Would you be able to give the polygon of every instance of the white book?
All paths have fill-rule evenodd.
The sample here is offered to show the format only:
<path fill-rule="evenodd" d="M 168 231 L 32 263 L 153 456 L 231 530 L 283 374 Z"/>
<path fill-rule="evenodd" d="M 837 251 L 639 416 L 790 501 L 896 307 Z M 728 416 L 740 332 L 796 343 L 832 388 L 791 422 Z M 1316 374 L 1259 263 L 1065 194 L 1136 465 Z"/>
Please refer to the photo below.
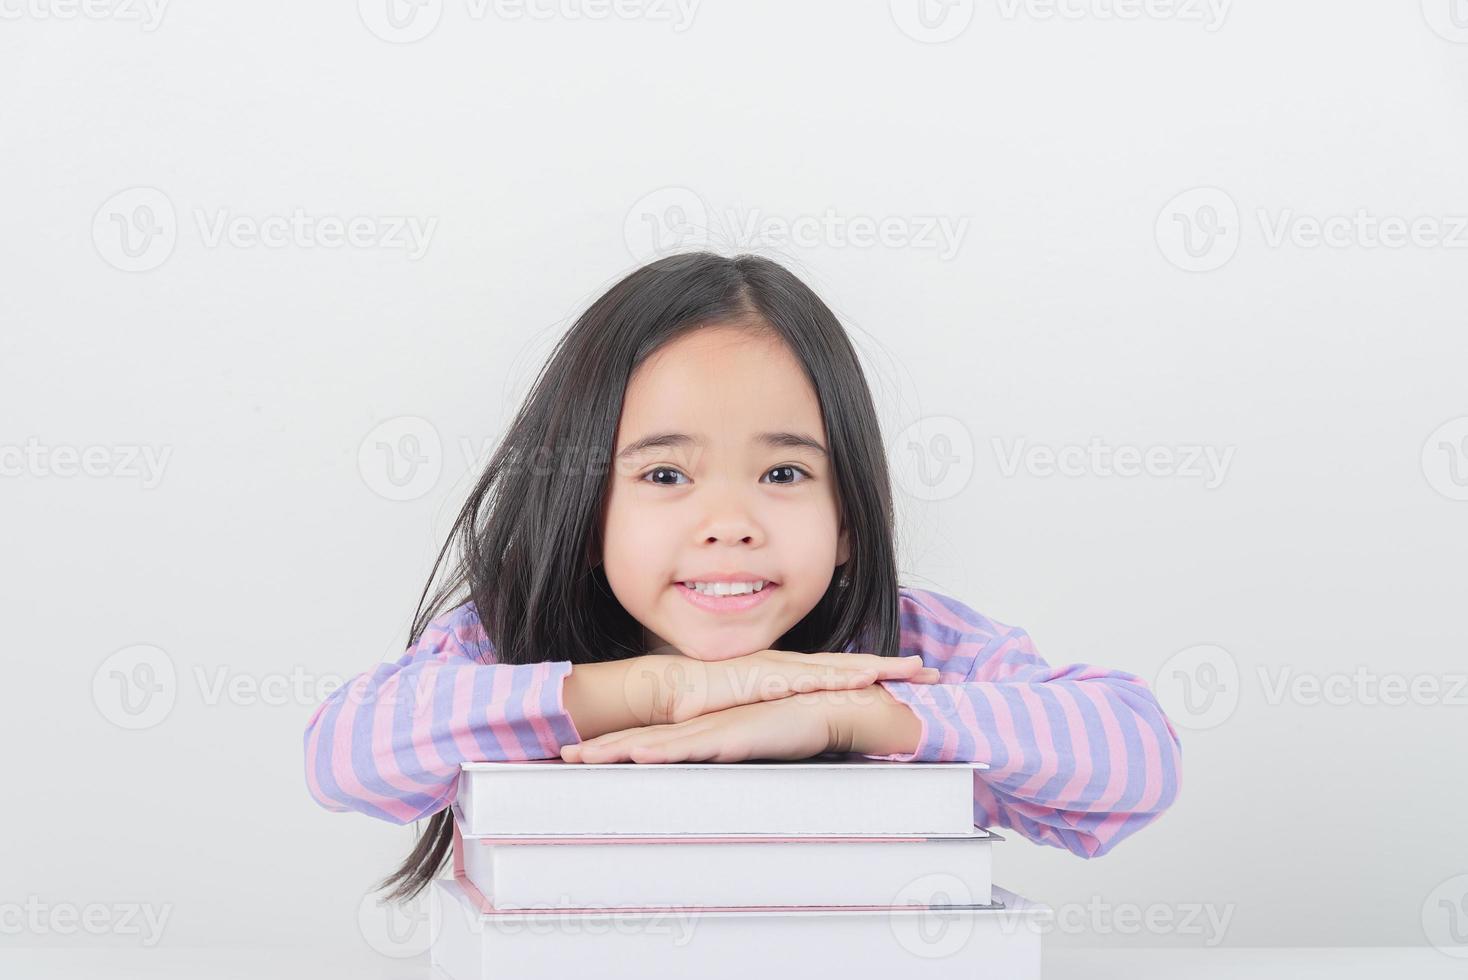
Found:
<path fill-rule="evenodd" d="M 918 836 L 971 834 L 974 824 L 974 773 L 985 764 L 896 762 L 851 755 L 792 761 L 752 761 L 735 763 L 603 764 L 568 763 L 558 759 L 523 762 L 475 762 L 462 764 L 457 798 L 467 834 L 499 836 L 667 836 Z"/>
<path fill-rule="evenodd" d="M 996 886 L 993 891 L 1003 908 L 936 909 L 908 906 L 882 910 L 816 909 L 539 911 L 481 911 L 457 879 L 435 879 L 430 890 L 431 961 L 440 980 L 558 980 L 593 977 L 597 980 L 646 980 L 650 977 L 695 977 L 701 980 L 750 980 L 750 976 L 833 977 L 852 980 L 1040 980 L 1041 939 L 1052 910 Z"/>
<path fill-rule="evenodd" d="M 992 843 L 1001 836 L 974 826 L 968 834 L 919 837 L 629 837 L 537 839 L 457 835 L 454 845 L 454 866 L 496 909 L 587 908 L 593 909 L 666 906 L 722 907 L 789 906 L 884 907 L 894 905 L 989 905 L 992 900 Z"/>

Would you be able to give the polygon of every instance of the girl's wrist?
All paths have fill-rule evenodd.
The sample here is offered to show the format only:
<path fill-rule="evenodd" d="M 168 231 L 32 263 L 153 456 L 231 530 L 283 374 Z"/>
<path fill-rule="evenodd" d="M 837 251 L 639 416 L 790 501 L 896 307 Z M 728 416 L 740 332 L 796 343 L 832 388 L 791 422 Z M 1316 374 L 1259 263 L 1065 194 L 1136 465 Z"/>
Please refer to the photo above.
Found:
<path fill-rule="evenodd" d="M 922 723 L 914 711 L 894 696 L 879 682 L 858 690 L 819 692 L 820 697 L 831 735 L 829 751 L 875 755 L 904 754 L 916 751 L 921 739 Z"/>
<path fill-rule="evenodd" d="M 563 681 L 562 703 L 583 741 L 605 734 L 647 724 L 646 718 L 652 701 L 644 686 L 636 682 L 636 668 L 639 657 L 621 660 L 574 665 Z"/>

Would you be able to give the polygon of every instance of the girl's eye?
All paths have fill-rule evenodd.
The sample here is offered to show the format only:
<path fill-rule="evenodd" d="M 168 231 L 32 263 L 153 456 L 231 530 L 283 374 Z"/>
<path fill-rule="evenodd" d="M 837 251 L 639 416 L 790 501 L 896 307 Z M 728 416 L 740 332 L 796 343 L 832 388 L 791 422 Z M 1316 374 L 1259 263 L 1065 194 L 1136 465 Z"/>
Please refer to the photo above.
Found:
<path fill-rule="evenodd" d="M 642 476 L 641 479 L 662 486 L 680 486 L 679 478 L 686 480 L 686 476 L 676 469 L 665 466 L 660 466 Z M 801 481 L 796 479 L 797 475 L 809 480 L 810 474 L 800 467 L 788 465 L 773 467 L 766 476 L 776 475 L 778 477 L 771 481 L 776 485 L 793 485 Z M 660 474 L 673 479 L 659 478 Z"/>
<path fill-rule="evenodd" d="M 644 481 L 659 474 L 671 474 L 675 476 L 684 476 L 681 472 L 675 469 L 668 467 L 659 467 L 641 477 Z M 657 485 L 672 486 L 680 485 L 676 482 L 661 481 L 655 479 L 650 481 Z"/>
<path fill-rule="evenodd" d="M 778 485 L 792 485 L 798 481 L 794 479 L 794 475 L 798 474 L 808 479 L 809 475 L 806 471 L 799 467 L 788 465 L 783 465 L 772 468 L 767 475 L 774 474 L 782 474 L 786 473 L 791 474 L 790 479 L 780 479 L 773 481 Z"/>

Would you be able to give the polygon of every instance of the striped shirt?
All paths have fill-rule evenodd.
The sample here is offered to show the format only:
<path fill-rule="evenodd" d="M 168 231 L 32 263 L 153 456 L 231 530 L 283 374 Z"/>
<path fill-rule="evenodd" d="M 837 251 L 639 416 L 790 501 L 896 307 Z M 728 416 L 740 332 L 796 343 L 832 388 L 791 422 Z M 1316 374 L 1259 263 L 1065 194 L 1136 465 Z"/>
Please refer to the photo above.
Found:
<path fill-rule="evenodd" d="M 939 683 L 879 682 L 921 719 L 921 741 L 913 753 L 867 756 L 896 761 L 978 761 L 991 768 L 975 771 L 974 820 L 980 826 L 1013 829 L 1036 842 L 1095 858 L 1158 817 L 1174 800 L 1179 789 L 1180 741 L 1145 681 L 1130 673 L 1077 663 L 1052 668 L 1039 656 L 1027 632 L 990 619 L 952 598 L 927 590 L 900 588 L 901 655 L 920 655 L 925 665 L 939 669 Z M 454 801 L 461 762 L 559 758 L 561 746 L 582 740 L 563 704 L 562 685 L 573 666 L 568 660 L 511 666 L 493 663 L 493 649 L 470 602 L 433 620 L 403 657 L 360 674 L 332 693 L 313 713 L 304 735 L 306 781 L 311 795 L 329 811 L 356 810 L 400 825 L 430 815 Z"/>

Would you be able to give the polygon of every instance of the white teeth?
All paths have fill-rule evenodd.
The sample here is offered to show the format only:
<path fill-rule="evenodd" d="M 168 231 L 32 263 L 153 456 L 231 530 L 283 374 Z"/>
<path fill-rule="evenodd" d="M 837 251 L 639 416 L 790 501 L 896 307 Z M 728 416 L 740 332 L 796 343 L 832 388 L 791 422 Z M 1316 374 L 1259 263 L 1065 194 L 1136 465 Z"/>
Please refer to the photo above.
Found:
<path fill-rule="evenodd" d="M 764 579 L 753 582 L 682 582 L 684 586 L 706 595 L 718 596 L 741 595 L 761 591 L 767 583 Z"/>

